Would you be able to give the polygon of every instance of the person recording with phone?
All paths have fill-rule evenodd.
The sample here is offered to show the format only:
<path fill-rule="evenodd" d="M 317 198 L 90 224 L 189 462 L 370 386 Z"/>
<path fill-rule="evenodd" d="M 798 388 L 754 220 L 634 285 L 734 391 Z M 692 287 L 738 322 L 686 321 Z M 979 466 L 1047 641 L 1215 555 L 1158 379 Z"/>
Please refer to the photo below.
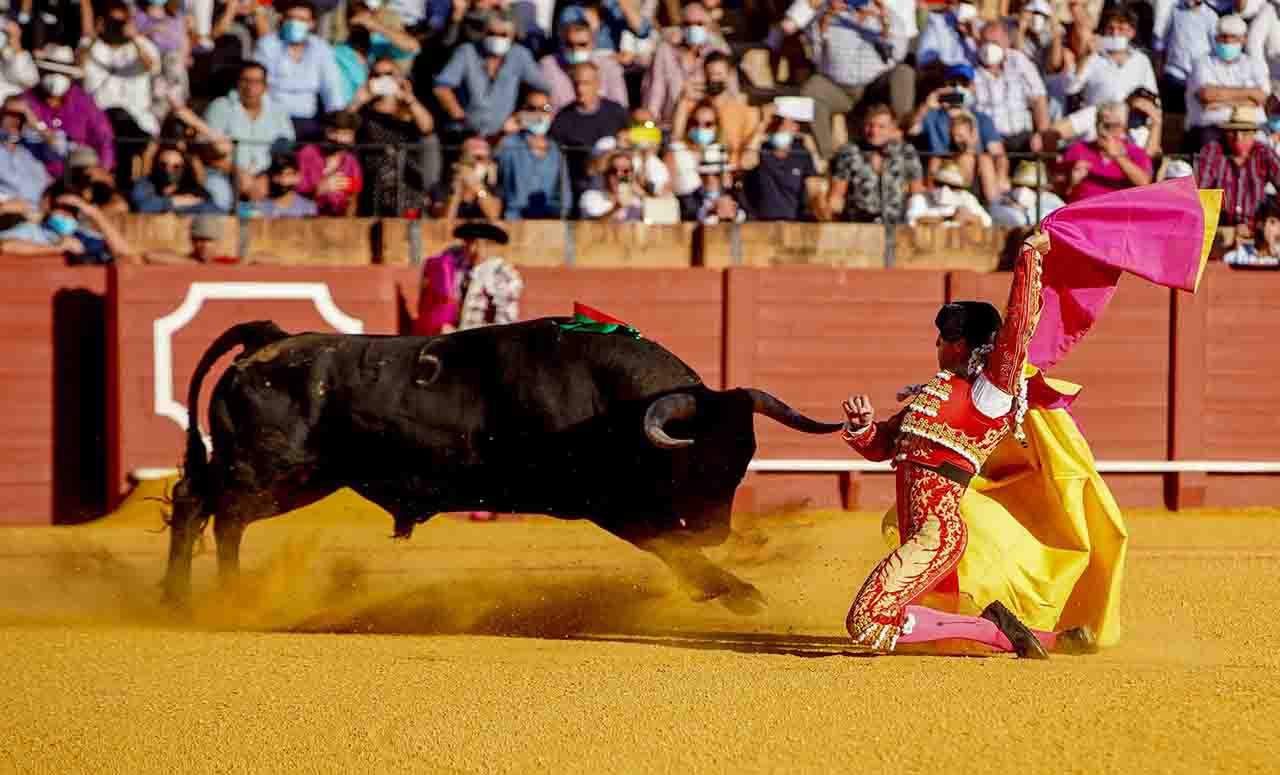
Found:
<path fill-rule="evenodd" d="M 503 206 L 501 197 L 496 194 L 493 188 L 497 180 L 497 171 L 489 143 L 482 137 L 473 136 L 463 142 L 461 159 L 453 167 L 450 184 L 446 194 L 437 193 L 433 198 L 435 217 L 449 220 L 496 219 L 500 217 Z"/>
<path fill-rule="evenodd" d="M 427 195 L 440 180 L 442 164 L 440 142 L 435 132 L 433 116 L 416 96 L 410 83 L 393 59 L 376 58 L 370 66 L 370 79 L 355 92 L 350 109 L 360 115 L 361 123 L 357 136 L 361 166 L 364 172 L 364 186 L 358 210 L 364 216 L 397 215 L 401 217 L 416 217 L 425 205 Z"/>

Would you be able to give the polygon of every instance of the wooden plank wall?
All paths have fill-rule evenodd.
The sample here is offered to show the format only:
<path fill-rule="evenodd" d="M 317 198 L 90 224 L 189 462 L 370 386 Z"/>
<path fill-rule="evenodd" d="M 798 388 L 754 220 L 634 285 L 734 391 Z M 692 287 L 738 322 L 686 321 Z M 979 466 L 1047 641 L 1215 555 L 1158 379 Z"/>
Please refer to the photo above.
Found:
<path fill-rule="evenodd" d="M 67 267 L 58 255 L 47 259 L 25 257 L 0 259 L 0 341 L 4 342 L 0 365 L 0 396 L 5 397 L 0 417 L 0 523 L 42 521 L 72 523 L 100 515 L 105 504 L 106 407 L 105 318 L 106 270 L 96 267 Z"/>

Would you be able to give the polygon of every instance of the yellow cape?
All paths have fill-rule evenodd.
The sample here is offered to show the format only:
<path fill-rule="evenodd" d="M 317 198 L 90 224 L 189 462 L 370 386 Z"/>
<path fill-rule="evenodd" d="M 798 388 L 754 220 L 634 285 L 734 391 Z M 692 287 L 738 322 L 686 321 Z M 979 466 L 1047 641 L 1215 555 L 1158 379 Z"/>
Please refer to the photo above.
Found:
<path fill-rule="evenodd" d="M 1103 646 L 1113 645 L 1120 638 L 1119 595 L 1128 536 L 1121 512 L 1105 482 L 1097 472 L 1093 454 L 1070 414 L 1064 409 L 1031 409 L 1025 417 L 1026 448 L 1009 436 L 994 452 L 961 501 L 960 510 L 969 532 L 968 545 L 958 567 L 960 596 L 956 607 L 959 613 L 975 614 L 998 599 L 1029 626 L 1040 630 L 1061 630 L 1082 625 L 1091 626 Z M 898 546 L 896 509 L 889 510 L 882 524 L 886 539 Z M 1077 387 L 1057 380 L 1049 381 L 1062 392 L 1074 393 Z"/>

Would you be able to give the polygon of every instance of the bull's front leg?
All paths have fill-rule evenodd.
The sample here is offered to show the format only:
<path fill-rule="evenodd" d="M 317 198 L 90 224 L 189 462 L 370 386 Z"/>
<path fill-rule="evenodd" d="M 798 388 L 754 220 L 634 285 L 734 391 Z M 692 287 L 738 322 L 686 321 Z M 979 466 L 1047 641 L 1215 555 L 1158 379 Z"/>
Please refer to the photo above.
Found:
<path fill-rule="evenodd" d="M 758 588 L 716 565 L 707 558 L 699 548 L 683 544 L 676 540 L 661 537 L 638 542 L 639 547 L 656 555 L 670 568 L 684 586 L 691 590 L 693 598 L 698 601 L 717 600 L 735 613 L 742 615 L 753 615 L 763 610 L 767 602 Z"/>

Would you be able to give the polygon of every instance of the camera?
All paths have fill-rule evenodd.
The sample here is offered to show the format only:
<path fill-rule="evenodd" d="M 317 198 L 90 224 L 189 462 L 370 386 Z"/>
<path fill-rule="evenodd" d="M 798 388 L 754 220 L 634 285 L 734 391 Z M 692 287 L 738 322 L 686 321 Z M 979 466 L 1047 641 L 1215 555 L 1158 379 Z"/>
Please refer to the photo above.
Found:
<path fill-rule="evenodd" d="M 949 92 L 938 97 L 939 102 L 943 105 L 948 106 L 963 106 L 965 102 L 965 95 L 959 92 Z"/>

